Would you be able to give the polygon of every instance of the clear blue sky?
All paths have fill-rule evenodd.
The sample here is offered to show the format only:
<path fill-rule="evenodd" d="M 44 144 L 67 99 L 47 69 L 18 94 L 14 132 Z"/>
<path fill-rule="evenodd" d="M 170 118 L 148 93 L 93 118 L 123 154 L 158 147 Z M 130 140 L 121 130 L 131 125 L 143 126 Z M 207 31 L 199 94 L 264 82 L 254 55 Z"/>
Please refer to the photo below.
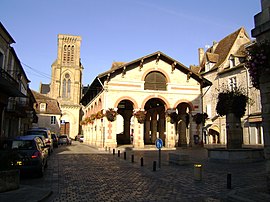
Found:
<path fill-rule="evenodd" d="M 13 46 L 20 60 L 24 64 L 23 66 L 29 80 L 31 80 L 30 88 L 38 91 L 40 82 L 50 84 L 51 66 L 57 57 L 57 34 L 65 34 L 80 35 L 82 39 L 81 54 L 81 61 L 84 67 L 83 80 L 84 85 L 90 84 L 97 75 L 109 69 L 113 61 L 119 61 L 128 62 L 160 50 L 188 67 L 192 64 L 198 65 L 198 48 L 212 45 L 213 41 L 218 41 L 241 27 L 245 28 L 251 38 L 251 31 L 254 27 L 254 16 L 261 11 L 260 0 L 1 0 L 0 7 L 0 19 L 2 23 L 16 42 Z"/>

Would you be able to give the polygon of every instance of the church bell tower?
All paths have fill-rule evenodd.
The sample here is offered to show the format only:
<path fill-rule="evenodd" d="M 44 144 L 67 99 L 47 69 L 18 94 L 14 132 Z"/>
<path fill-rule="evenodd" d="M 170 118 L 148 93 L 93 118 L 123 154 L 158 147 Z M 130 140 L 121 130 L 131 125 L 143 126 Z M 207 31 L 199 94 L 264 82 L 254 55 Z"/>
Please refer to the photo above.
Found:
<path fill-rule="evenodd" d="M 78 36 L 59 34 L 58 37 L 58 52 L 56 61 L 52 65 L 52 76 L 50 86 L 50 97 L 54 98 L 59 102 L 62 113 L 61 122 L 61 134 L 68 134 L 72 139 L 79 133 L 80 109 L 81 111 L 80 103 L 81 95 L 82 79 L 82 75 L 83 67 L 80 61 L 80 54 L 81 38 L 82 37 Z"/>

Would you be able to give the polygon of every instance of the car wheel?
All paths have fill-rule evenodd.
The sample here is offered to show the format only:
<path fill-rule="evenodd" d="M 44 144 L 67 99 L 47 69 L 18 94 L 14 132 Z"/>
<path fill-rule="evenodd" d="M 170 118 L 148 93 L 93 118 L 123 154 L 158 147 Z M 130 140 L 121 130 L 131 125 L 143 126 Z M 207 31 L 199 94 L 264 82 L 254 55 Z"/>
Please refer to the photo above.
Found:
<path fill-rule="evenodd" d="M 48 166 L 48 162 L 47 159 L 44 167 L 47 168 Z"/>
<path fill-rule="evenodd" d="M 38 177 L 43 177 L 44 173 L 44 166 L 42 165 L 39 169 L 37 175 L 38 173 Z"/>

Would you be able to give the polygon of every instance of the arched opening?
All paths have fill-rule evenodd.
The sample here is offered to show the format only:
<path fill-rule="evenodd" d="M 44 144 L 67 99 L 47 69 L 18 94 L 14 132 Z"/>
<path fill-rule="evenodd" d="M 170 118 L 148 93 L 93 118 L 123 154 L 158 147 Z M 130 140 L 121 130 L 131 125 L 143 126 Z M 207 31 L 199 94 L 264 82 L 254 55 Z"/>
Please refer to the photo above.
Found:
<path fill-rule="evenodd" d="M 155 142 L 157 138 L 161 138 L 162 139 L 164 144 L 165 144 L 165 133 L 166 129 L 165 118 L 165 106 L 164 102 L 160 99 L 156 98 L 151 98 L 153 99 L 148 100 L 145 105 L 146 117 L 144 127 L 144 144 L 146 145 L 155 144 Z"/>
<path fill-rule="evenodd" d="M 156 71 L 151 71 L 153 72 L 148 73 L 145 78 L 145 82 L 144 89 L 147 90 L 160 90 L 165 91 L 167 87 L 167 81 L 165 76 L 160 72 Z"/>
<path fill-rule="evenodd" d="M 184 102 L 177 105 L 176 110 L 177 118 L 175 123 L 176 125 L 176 142 L 176 146 L 181 147 L 179 146 L 184 147 L 191 143 L 191 139 L 189 131 L 190 117 L 191 110 L 191 106 L 187 103 Z"/>
<path fill-rule="evenodd" d="M 120 115 L 117 115 L 122 117 L 121 119 L 117 118 L 118 122 L 117 121 L 118 128 L 121 128 L 121 131 L 117 131 L 117 143 L 118 145 L 127 144 L 131 144 L 133 139 L 133 132 L 132 134 L 133 129 L 131 126 L 131 119 L 133 115 L 133 102 L 132 102 L 129 100 L 124 100 L 120 101 L 117 107 L 118 109 L 117 113 Z"/>

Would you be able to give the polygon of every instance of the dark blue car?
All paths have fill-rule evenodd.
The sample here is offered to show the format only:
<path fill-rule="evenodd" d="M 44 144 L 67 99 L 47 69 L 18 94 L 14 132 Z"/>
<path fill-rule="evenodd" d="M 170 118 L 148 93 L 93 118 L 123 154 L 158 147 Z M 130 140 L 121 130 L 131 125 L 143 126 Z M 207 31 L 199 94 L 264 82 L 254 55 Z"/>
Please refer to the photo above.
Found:
<path fill-rule="evenodd" d="M 26 172 L 31 174 L 35 174 L 40 177 L 42 177 L 43 176 L 45 167 L 47 167 L 48 163 L 48 148 L 40 137 L 30 135 L 28 136 L 19 136 L 12 140 L 11 144 L 10 145 L 12 150 L 16 152 L 17 153 L 16 158 L 13 162 L 13 167 L 18 168 L 22 173 Z"/>

